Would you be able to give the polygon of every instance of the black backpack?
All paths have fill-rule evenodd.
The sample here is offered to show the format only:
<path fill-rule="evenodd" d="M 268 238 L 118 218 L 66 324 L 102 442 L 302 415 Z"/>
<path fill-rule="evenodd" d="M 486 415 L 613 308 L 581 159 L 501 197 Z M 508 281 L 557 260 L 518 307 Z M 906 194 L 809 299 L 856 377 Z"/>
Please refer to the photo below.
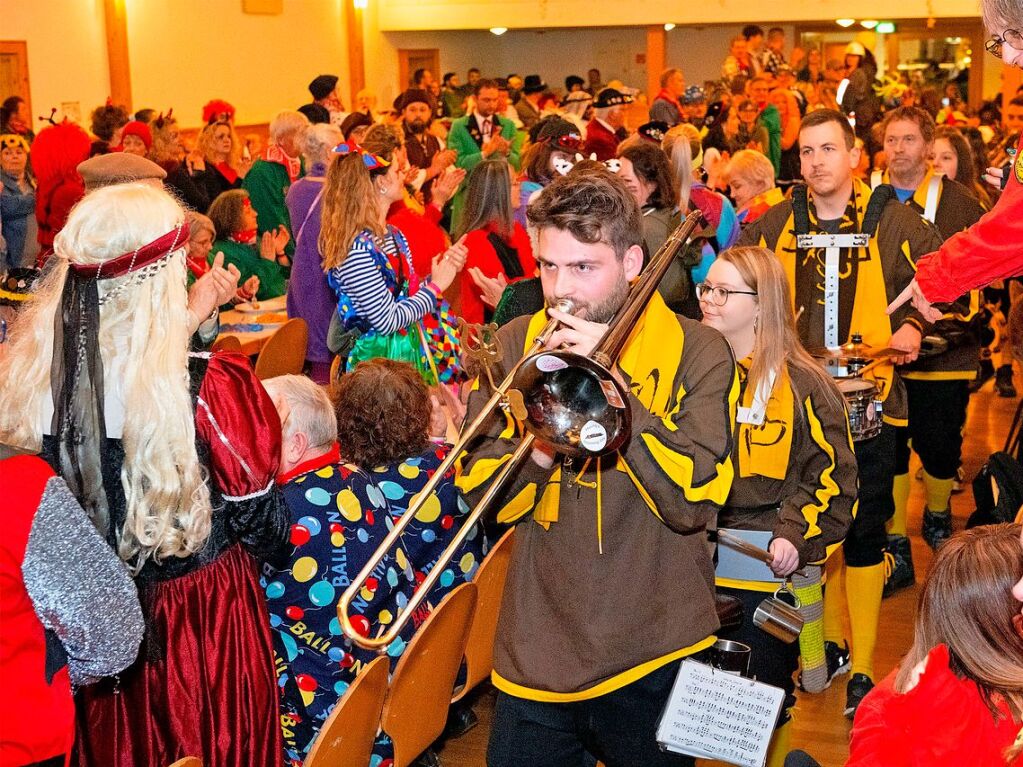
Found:
<path fill-rule="evenodd" d="M 1023 505 L 1023 464 L 1020 460 L 1021 444 L 1021 418 L 1023 414 L 1023 399 L 1018 406 L 1003 450 L 992 454 L 973 480 L 973 491 L 976 509 L 967 522 L 967 528 L 990 524 L 1013 522 Z M 994 495 L 997 487 L 997 501 Z"/>

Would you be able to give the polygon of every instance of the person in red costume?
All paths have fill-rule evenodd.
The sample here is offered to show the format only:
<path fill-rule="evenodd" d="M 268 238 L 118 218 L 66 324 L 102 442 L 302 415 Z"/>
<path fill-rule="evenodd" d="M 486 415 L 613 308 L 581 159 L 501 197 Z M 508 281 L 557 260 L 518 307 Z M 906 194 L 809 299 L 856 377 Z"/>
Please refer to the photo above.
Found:
<path fill-rule="evenodd" d="M 1020 611 L 1023 594 L 1023 552 L 1020 539 L 1021 527 L 1018 523 L 976 527 L 954 536 L 938 550 L 920 596 L 913 645 L 902 664 L 869 694 L 858 709 L 851 735 L 850 755 L 845 767 L 903 766 L 952 767 L 999 767 L 1023 765 L 1021 721 L 1023 714 L 1023 636 Z"/>
<path fill-rule="evenodd" d="M 64 225 L 72 208 L 85 194 L 84 182 L 76 169 L 78 165 L 89 157 L 91 144 L 89 136 L 81 126 L 66 120 L 43 129 L 37 136 L 32 148 L 32 168 L 38 183 L 36 198 L 36 213 L 40 251 L 37 259 L 40 267 L 53 252 L 54 239 Z"/>
<path fill-rule="evenodd" d="M 939 250 L 917 259 L 917 276 L 888 307 L 889 314 L 909 300 L 930 321 L 936 321 L 943 313 L 931 304 L 953 301 L 965 291 L 985 287 L 996 280 L 1023 274 L 1023 142 L 1023 136 L 1005 169 L 990 167 L 984 179 L 997 188 L 1004 183 L 1004 191 L 994 208 L 967 230 L 947 239 Z M 985 26 L 992 36 L 985 45 L 987 51 L 1009 65 L 1023 68 L 1023 5 L 1017 0 L 983 0 L 982 10 Z"/>

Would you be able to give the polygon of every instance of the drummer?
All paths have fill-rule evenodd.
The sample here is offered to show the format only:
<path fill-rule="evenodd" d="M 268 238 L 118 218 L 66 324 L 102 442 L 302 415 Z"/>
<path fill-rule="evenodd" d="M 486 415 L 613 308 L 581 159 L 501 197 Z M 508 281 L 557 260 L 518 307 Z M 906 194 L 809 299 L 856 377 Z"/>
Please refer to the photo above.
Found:
<path fill-rule="evenodd" d="M 852 128 L 843 114 L 828 109 L 812 112 L 803 119 L 799 135 L 801 170 L 807 185 L 793 188 L 793 198 L 776 205 L 741 233 L 740 244 L 770 246 L 780 259 L 793 294 L 799 338 L 806 347 L 839 346 L 857 332 L 875 351 L 888 347 L 902 352 L 873 368 L 870 375 L 879 387 L 885 422 L 878 436 L 854 443 L 861 482 L 858 511 L 844 546 L 845 569 L 836 562 L 829 568 L 825 604 L 825 645 L 829 679 L 850 669 L 845 715 L 851 719 L 862 699 L 874 685 L 873 659 L 884 578 L 884 556 L 887 542 L 886 523 L 893 513 L 893 480 L 896 460 L 895 427 L 907 425 L 906 389 L 890 363 L 912 362 L 919 354 L 921 339 L 932 328 L 917 311 L 904 307 L 888 317 L 884 301 L 898 295 L 914 276 L 913 256 L 934 251 L 942 241 L 937 231 L 914 211 L 899 203 L 890 186 L 880 186 L 874 206 L 868 206 L 872 191 L 852 175 L 861 158 Z M 848 235 L 867 233 L 870 241 L 836 248 L 823 246 L 820 236 L 806 248 L 798 248 L 797 235 Z M 841 616 L 847 605 L 852 635 L 852 656 L 844 642 Z"/>
<path fill-rule="evenodd" d="M 717 580 L 718 590 L 739 598 L 744 604 L 744 623 L 735 633 L 723 635 L 751 646 L 750 674 L 758 680 L 784 689 L 787 695 L 768 758 L 768 767 L 781 764 L 788 751 L 789 709 L 795 704 L 793 675 L 798 666 L 799 644 L 782 642 L 753 625 L 753 616 L 758 605 L 798 568 L 823 561 L 844 539 L 853 519 L 857 487 L 857 467 L 843 399 L 833 380 L 802 347 L 797 338 L 789 286 L 782 265 L 770 250 L 757 247 L 737 247 L 722 252 L 710 268 L 706 282 L 695 286 L 705 324 L 723 333 L 735 356 L 742 388 L 731 460 L 737 471 L 726 505 L 719 515 L 718 526 L 744 538 L 746 531 L 762 531 L 761 540 L 748 540 L 774 555 L 769 569 L 762 565 L 747 572 L 728 572 L 721 561 Z"/>

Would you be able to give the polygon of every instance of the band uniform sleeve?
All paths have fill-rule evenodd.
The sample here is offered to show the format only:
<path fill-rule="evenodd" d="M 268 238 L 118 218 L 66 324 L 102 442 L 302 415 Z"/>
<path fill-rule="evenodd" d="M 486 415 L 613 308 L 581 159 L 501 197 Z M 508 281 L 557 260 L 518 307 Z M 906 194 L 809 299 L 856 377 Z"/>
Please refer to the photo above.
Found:
<path fill-rule="evenodd" d="M 653 513 L 675 531 L 688 532 L 714 525 L 718 511 L 727 499 L 734 475 L 731 454 L 739 384 L 734 359 L 726 340 L 714 331 L 696 325 L 687 327 L 681 365 L 681 381 L 676 380 L 673 398 L 678 407 L 664 417 L 655 416 L 631 393 L 629 398 L 633 416 L 633 434 L 622 456 L 634 483 Z"/>
<path fill-rule="evenodd" d="M 25 587 L 43 626 L 55 634 L 66 652 L 70 679 L 78 687 L 118 673 L 135 661 L 145 625 L 136 589 L 126 567 L 97 531 L 62 479 L 54 475 L 47 483 L 32 525 L 22 565 Z"/>
<path fill-rule="evenodd" d="M 966 291 L 986 286 L 995 280 L 1023 274 L 1023 154 L 1023 140 L 1021 140 L 1007 185 L 996 205 L 969 229 L 954 235 L 919 259 L 917 265 L 917 282 L 929 302 L 952 302 Z"/>
<path fill-rule="evenodd" d="M 489 485 L 490 480 L 510 458 L 524 435 L 523 429 L 512 416 L 500 408 L 496 408 L 485 425 L 480 436 L 459 458 L 458 486 L 470 507 L 475 507 Z M 546 485 L 560 477 L 560 468 L 544 469 L 527 456 L 495 500 L 489 517 L 503 523 L 517 522 L 534 509 Z M 492 372 L 495 383 L 499 382 L 521 356 L 524 347 L 525 331 L 529 321 L 529 316 L 519 318 L 500 328 L 497 335 L 501 349 L 500 362 Z M 469 424 L 479 415 L 492 393 L 485 375 L 481 375 L 474 383 L 468 402 L 465 423 Z"/>
<path fill-rule="evenodd" d="M 279 417 L 271 399 L 255 375 L 247 358 L 237 353 L 219 353 L 212 355 L 200 389 L 196 411 L 196 433 L 209 447 L 209 467 L 212 481 L 226 503 L 226 522 L 234 537 L 259 558 L 274 562 L 287 553 L 289 516 L 275 483 L 281 452 L 281 426 Z"/>
<path fill-rule="evenodd" d="M 839 393 L 835 391 L 833 399 L 816 390 L 802 398 L 802 412 L 795 417 L 804 430 L 798 461 L 800 478 L 794 493 L 782 502 L 773 536 L 784 538 L 793 544 L 799 552 L 800 565 L 824 560 L 830 549 L 845 539 L 856 512 L 858 481 L 857 463 L 853 450 L 847 415 Z"/>

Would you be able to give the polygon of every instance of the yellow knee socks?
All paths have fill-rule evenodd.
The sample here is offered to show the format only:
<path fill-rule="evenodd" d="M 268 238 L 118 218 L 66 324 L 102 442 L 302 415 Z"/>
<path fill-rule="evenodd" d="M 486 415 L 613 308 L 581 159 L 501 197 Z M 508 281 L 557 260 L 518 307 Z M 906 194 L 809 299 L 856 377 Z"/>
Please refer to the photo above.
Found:
<path fill-rule="evenodd" d="M 874 680 L 873 656 L 877 639 L 878 625 L 884 581 L 884 563 L 867 567 L 846 567 L 845 584 L 851 628 L 852 646 L 851 673 L 863 673 Z"/>
<path fill-rule="evenodd" d="M 923 474 L 926 496 L 926 508 L 933 513 L 940 513 L 948 510 L 950 505 L 950 499 L 954 479 L 939 479 L 934 477 L 929 474 L 925 470 Z"/>
<path fill-rule="evenodd" d="M 895 475 L 893 485 L 894 513 L 888 527 L 888 532 L 892 535 L 907 536 L 907 509 L 910 490 L 910 478 L 909 473 Z"/>
<path fill-rule="evenodd" d="M 844 585 L 844 557 L 841 551 L 836 551 L 829 559 L 826 566 L 826 573 L 827 577 L 824 592 L 824 599 L 823 636 L 825 641 L 830 641 L 842 646 L 844 641 L 844 633 L 843 624 L 847 603 Z"/>

